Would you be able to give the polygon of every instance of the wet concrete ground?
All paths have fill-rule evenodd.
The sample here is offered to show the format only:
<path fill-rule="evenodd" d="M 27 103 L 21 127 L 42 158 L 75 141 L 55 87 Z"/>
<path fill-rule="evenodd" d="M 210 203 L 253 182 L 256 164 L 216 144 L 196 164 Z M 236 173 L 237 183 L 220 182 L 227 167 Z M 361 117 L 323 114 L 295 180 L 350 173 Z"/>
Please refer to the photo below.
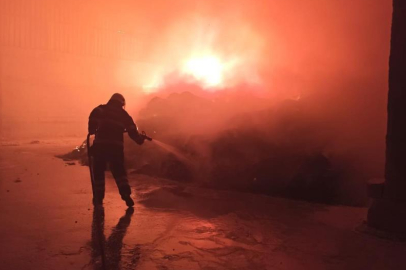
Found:
<path fill-rule="evenodd" d="M 137 201 L 133 212 L 121 201 L 113 180 L 107 181 L 107 191 L 104 207 L 94 209 L 91 203 L 91 192 L 88 168 L 77 165 L 69 165 L 53 156 L 70 151 L 72 146 L 80 143 L 80 139 L 72 140 L 67 139 L 62 141 L 50 141 L 31 144 L 24 142 L 17 143 L 3 142 L 0 151 L 0 269 L 226 269 L 403 269 L 406 264 L 406 243 L 377 237 L 362 225 L 366 215 L 367 208 L 358 208 L 321 205 L 251 194 L 209 190 L 140 175 L 130 175 L 131 182 Z"/>

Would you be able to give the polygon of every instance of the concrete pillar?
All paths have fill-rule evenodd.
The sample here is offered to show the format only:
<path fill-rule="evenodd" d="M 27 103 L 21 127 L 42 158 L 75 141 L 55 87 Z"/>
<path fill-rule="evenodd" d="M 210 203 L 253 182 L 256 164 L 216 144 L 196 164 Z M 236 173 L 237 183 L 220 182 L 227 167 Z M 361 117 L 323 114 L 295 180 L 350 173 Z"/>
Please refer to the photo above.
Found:
<path fill-rule="evenodd" d="M 399 233 L 406 233 L 406 0 L 393 0 L 393 14 L 392 23 L 391 46 L 389 65 L 389 82 L 388 105 L 388 118 L 386 142 L 386 156 L 385 179 L 381 196 L 375 199 L 369 210 L 368 217 L 368 224 L 373 227 L 384 230 Z"/>
<path fill-rule="evenodd" d="M 4 89 L 3 76 L 3 53 L 3 48 L 0 40 L 0 142 L 3 138 L 4 140 L 4 130 L 3 119 L 4 115 L 3 94 Z"/>

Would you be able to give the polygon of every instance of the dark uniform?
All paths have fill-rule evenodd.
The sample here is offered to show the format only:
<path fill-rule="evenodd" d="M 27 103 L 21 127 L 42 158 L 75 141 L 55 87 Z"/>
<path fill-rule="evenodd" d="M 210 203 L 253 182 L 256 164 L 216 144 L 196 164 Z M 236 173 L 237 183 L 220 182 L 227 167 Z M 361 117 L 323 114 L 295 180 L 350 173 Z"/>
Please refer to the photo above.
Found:
<path fill-rule="evenodd" d="M 125 103 L 123 98 L 122 102 L 113 99 L 116 93 L 107 104 L 96 107 L 91 113 L 89 117 L 89 122 L 88 129 L 90 134 L 95 134 L 95 139 L 91 150 L 93 158 L 94 193 L 93 204 L 101 204 L 104 198 L 105 190 L 105 175 L 106 165 L 110 164 L 110 169 L 114 177 L 122 199 L 126 201 L 128 206 L 132 206 L 133 202 L 130 196 L 131 192 L 127 177 L 124 161 L 123 133 L 127 131 L 130 138 L 140 145 L 144 142 L 143 136 L 138 133 L 137 127 L 130 115 L 122 108 Z"/>

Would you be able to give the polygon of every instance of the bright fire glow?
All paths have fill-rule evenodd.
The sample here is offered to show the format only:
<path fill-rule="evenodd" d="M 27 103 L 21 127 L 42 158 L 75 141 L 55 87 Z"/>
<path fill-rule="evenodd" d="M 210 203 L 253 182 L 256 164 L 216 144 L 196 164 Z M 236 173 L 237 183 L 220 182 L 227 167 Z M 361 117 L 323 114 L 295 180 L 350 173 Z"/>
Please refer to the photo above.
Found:
<path fill-rule="evenodd" d="M 198 58 L 193 58 L 187 61 L 184 66 L 183 71 L 185 73 L 192 76 L 199 81 L 201 81 L 205 86 L 210 87 L 220 86 L 223 81 L 223 76 L 224 66 L 219 59 L 213 56 L 206 57 Z"/>

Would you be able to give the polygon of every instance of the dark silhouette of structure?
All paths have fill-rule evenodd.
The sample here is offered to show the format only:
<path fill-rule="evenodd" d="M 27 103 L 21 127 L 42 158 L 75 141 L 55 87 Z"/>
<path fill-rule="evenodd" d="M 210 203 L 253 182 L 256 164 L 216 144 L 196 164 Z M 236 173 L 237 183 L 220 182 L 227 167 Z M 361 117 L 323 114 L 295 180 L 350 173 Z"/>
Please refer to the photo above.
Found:
<path fill-rule="evenodd" d="M 386 144 L 386 153 L 385 182 L 382 186 L 369 210 L 368 217 L 368 224 L 373 227 L 397 233 L 406 233 L 406 1 L 402 0 L 393 0 L 393 10 L 390 61 L 389 62 L 389 83 L 388 106 L 388 118 Z"/>
<path fill-rule="evenodd" d="M 110 236 L 106 239 L 104 232 L 104 207 L 94 207 L 92 226 L 91 239 L 91 262 L 93 265 L 95 270 L 120 269 L 121 256 L 121 252 L 123 245 L 123 239 L 131 222 L 131 219 L 134 212 L 134 208 L 128 208 L 124 216 L 121 217 L 117 225 L 113 228 Z"/>

